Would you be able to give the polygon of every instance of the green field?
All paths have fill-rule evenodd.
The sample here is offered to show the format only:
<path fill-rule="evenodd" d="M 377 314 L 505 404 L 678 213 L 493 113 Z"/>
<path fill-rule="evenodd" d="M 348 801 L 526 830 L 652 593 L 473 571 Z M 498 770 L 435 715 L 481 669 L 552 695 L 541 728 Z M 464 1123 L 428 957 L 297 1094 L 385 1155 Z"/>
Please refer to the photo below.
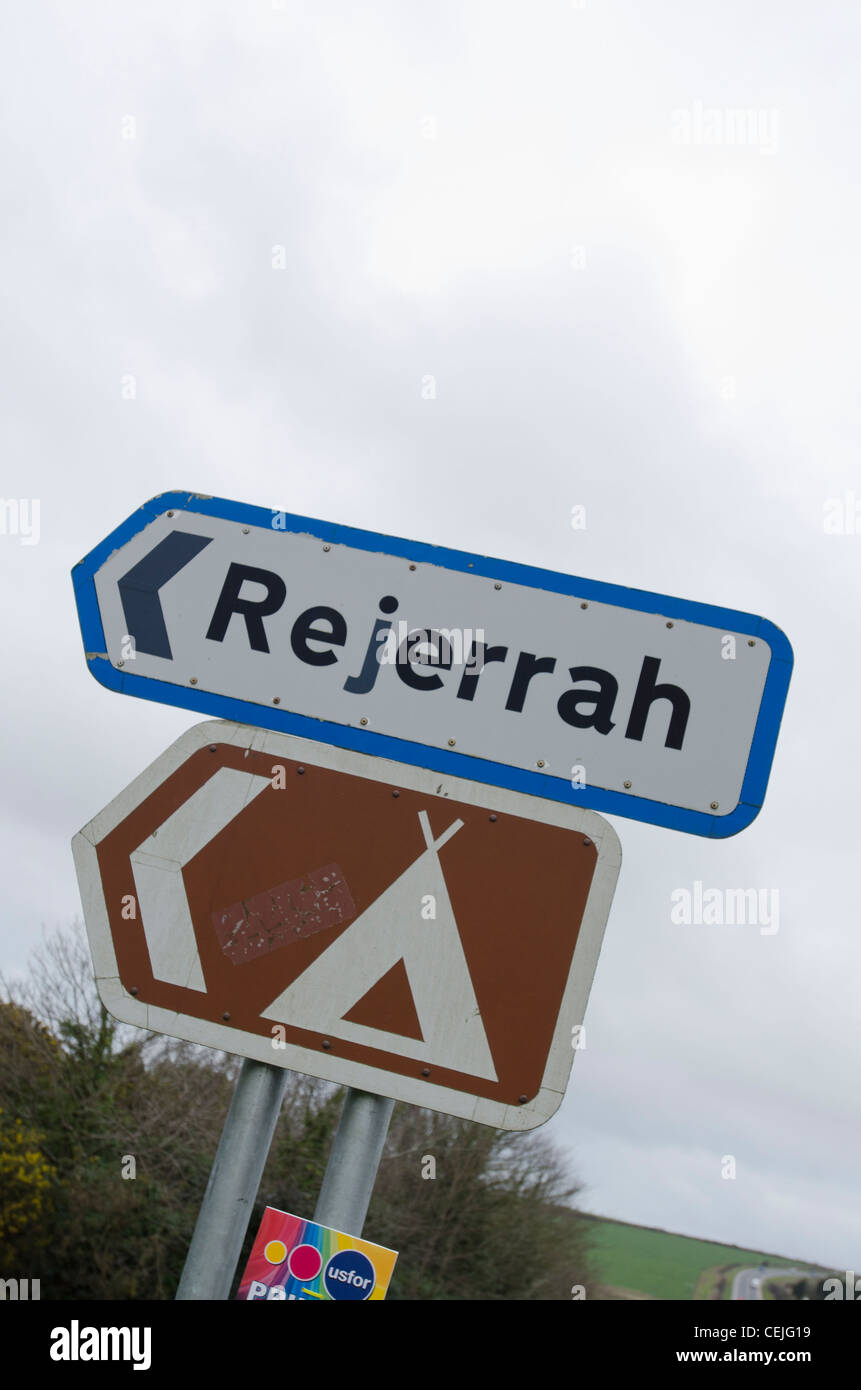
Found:
<path fill-rule="evenodd" d="M 597 1217 L 589 1219 L 592 1227 L 593 1267 L 608 1296 L 636 1296 L 657 1299 L 684 1300 L 713 1297 L 723 1271 L 765 1264 L 816 1268 L 798 1259 L 746 1249 Z M 733 1278 L 730 1273 L 726 1282 L 727 1287 Z"/>

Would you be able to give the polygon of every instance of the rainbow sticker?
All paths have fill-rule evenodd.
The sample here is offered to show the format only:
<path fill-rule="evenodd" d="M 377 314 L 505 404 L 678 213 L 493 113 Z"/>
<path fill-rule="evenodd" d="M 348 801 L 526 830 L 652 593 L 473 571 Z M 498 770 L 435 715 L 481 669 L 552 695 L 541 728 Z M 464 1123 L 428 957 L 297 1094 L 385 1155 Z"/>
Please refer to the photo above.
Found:
<path fill-rule="evenodd" d="M 334 1300 L 368 1301 L 385 1299 L 398 1252 L 267 1206 L 236 1296 L 239 1301 Z"/>

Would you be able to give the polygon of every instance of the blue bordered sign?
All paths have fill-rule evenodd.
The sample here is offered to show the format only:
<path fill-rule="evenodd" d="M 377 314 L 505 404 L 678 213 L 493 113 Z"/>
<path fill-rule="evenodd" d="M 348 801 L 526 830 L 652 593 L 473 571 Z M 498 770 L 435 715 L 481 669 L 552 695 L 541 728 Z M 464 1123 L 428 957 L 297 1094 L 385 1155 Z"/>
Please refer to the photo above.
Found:
<path fill-rule="evenodd" d="M 701 835 L 726 838 L 750 824 L 762 805 L 792 667 L 792 649 L 780 629 L 760 617 L 191 493 L 171 492 L 147 502 L 74 568 L 73 577 L 87 661 L 95 678 L 112 690 L 305 737 L 526 793 Z"/>

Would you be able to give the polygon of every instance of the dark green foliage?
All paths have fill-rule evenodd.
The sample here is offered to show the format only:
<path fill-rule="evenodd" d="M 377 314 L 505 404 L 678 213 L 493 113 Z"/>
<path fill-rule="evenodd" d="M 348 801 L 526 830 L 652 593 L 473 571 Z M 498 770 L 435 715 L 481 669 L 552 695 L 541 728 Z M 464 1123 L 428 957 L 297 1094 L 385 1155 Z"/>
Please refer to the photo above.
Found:
<path fill-rule="evenodd" d="M 175 1293 L 238 1070 L 238 1060 L 118 1025 L 104 1010 L 94 992 L 88 954 L 80 938 L 57 936 L 36 959 L 31 982 L 0 1001 L 0 1111 L 36 1136 L 50 1184 L 29 1225 L 0 1244 L 0 1266 L 6 1276 L 39 1278 L 44 1299 L 168 1299 Z M 509 1135 L 413 1107 L 397 1105 L 364 1235 L 400 1252 L 390 1299 L 570 1299 L 572 1284 L 590 1288 L 584 1233 L 590 1228 L 565 1207 L 575 1192 L 555 1151 L 540 1134 Z M 241 1272 L 265 1204 L 306 1217 L 313 1214 L 344 1092 L 310 1077 L 289 1073 L 285 1100 L 237 1273 Z"/>
<path fill-rule="evenodd" d="M 438 1113 L 397 1105 L 366 1228 L 370 1238 L 400 1251 L 391 1297 L 407 1299 L 464 1300 L 570 1299 L 573 1284 L 590 1288 L 585 1240 L 571 1230 L 571 1214 L 559 1209 L 576 1193 L 554 1148 L 541 1134 L 501 1132 Z"/>

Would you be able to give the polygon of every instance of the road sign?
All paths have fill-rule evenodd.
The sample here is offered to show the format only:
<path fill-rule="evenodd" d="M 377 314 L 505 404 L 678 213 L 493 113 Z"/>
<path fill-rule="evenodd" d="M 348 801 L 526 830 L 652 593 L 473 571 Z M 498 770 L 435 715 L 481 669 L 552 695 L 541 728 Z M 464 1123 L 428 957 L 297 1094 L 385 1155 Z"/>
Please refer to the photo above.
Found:
<path fill-rule="evenodd" d="M 357 1237 L 267 1206 L 236 1295 L 239 1301 L 379 1301 L 385 1298 L 397 1258 L 397 1252 Z"/>
<path fill-rule="evenodd" d="M 523 1129 L 542 1123 L 557 1109 L 566 1086 L 622 855 L 614 830 L 595 813 L 269 731 L 214 720 L 192 728 L 76 836 L 73 845 L 100 996 L 111 1013 L 128 1023 L 502 1128 Z"/>
<path fill-rule="evenodd" d="M 226 501 L 177 492 L 147 502 L 73 570 L 84 647 L 93 676 L 111 689 L 406 762 L 445 773 L 702 835 L 730 836 L 752 822 L 763 801 L 792 665 L 791 645 L 774 624 L 748 614 L 601 583 Z"/>

